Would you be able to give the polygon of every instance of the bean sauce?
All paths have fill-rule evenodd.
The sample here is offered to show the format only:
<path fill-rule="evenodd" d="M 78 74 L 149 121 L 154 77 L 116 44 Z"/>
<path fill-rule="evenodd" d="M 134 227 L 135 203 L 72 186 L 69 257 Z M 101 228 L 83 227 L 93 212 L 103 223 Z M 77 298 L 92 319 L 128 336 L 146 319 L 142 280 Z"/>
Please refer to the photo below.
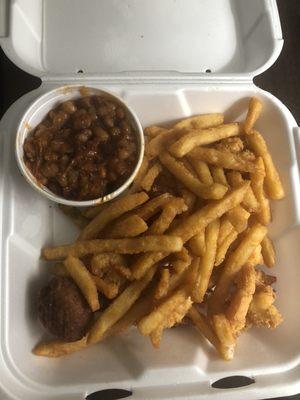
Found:
<path fill-rule="evenodd" d="M 90 200 L 105 196 L 120 187 L 130 176 L 137 162 L 137 143 L 135 133 L 126 110 L 122 105 L 104 96 L 88 96 L 72 101 L 67 101 L 50 111 L 46 117 L 27 137 L 24 143 L 24 162 L 38 182 L 50 189 L 55 194 L 70 200 Z"/>

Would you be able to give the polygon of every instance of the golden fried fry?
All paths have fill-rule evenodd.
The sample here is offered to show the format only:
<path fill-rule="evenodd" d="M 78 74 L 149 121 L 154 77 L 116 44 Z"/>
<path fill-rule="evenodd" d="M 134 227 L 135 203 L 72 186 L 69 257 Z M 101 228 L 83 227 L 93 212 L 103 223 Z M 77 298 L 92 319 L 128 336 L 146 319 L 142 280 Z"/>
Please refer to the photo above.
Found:
<path fill-rule="evenodd" d="M 137 215 L 133 214 L 123 219 L 118 221 L 110 228 L 105 231 L 105 236 L 109 238 L 120 238 L 135 237 L 147 231 L 148 227 L 146 223 L 142 218 Z"/>
<path fill-rule="evenodd" d="M 228 188 L 223 185 L 217 184 L 207 185 L 202 183 L 192 174 L 185 167 L 182 162 L 179 161 L 174 158 L 167 152 L 162 152 L 159 157 L 161 162 L 169 171 L 173 175 L 184 185 L 191 191 L 201 198 L 212 199 L 218 199 L 223 197 Z"/>
<path fill-rule="evenodd" d="M 234 154 L 226 151 L 222 151 L 212 148 L 208 148 L 199 146 L 192 150 L 189 154 L 190 157 L 206 162 L 209 164 L 217 166 L 223 168 L 236 170 L 244 172 L 253 172 L 255 169 L 255 164 L 251 161 L 247 160 L 239 154 Z"/>
<path fill-rule="evenodd" d="M 168 269 L 166 268 L 165 268 L 161 270 L 160 279 L 158 283 L 155 294 L 155 299 L 158 300 L 164 297 L 168 292 L 169 285 L 170 281 L 170 273 Z"/>
<path fill-rule="evenodd" d="M 188 243 L 190 248 L 193 255 L 200 257 L 204 256 L 204 255 L 206 251 L 205 234 L 205 230 L 203 230 L 203 231 L 191 238 Z"/>
<path fill-rule="evenodd" d="M 150 191 L 155 180 L 162 170 L 161 164 L 157 162 L 149 169 L 142 180 L 141 184 L 141 188 L 147 192 L 149 192 Z"/>
<path fill-rule="evenodd" d="M 196 282 L 195 287 L 193 291 L 193 301 L 199 303 L 203 301 L 206 292 L 215 262 L 217 247 L 218 233 L 219 235 L 220 220 L 216 219 L 207 226 L 205 233 L 206 251 L 201 259 L 199 271 L 199 276 Z"/>
<path fill-rule="evenodd" d="M 262 248 L 262 254 L 263 260 L 265 265 L 270 268 L 274 267 L 275 263 L 275 250 L 272 242 L 269 236 L 265 236 L 261 244 Z"/>
<path fill-rule="evenodd" d="M 216 335 L 221 343 L 221 348 L 223 355 L 224 360 L 231 360 L 233 357 L 236 344 L 236 340 L 232 331 L 231 325 L 227 319 L 224 314 L 218 314 L 213 316 L 212 321 L 213 327 Z"/>
<path fill-rule="evenodd" d="M 260 133 L 252 130 L 250 134 L 247 137 L 247 143 L 251 150 L 258 156 L 262 157 L 264 163 L 266 174 L 265 183 L 267 192 L 270 198 L 276 200 L 282 199 L 285 195 L 283 187 L 277 170 L 274 164 L 266 143 L 264 139 Z"/>
<path fill-rule="evenodd" d="M 148 156 L 144 156 L 141 166 L 130 188 L 129 189 L 129 193 L 135 193 L 141 190 L 141 183 L 148 170 L 149 166 L 149 161 L 147 157 Z"/>
<path fill-rule="evenodd" d="M 241 270 L 238 275 L 237 280 L 237 289 L 231 298 L 230 302 L 225 314 L 231 325 L 232 329 L 235 334 L 239 333 L 245 327 L 246 321 L 246 316 L 255 291 L 256 276 L 254 267 L 250 265 L 245 265 Z"/>
<path fill-rule="evenodd" d="M 256 213 L 258 221 L 264 225 L 268 225 L 271 221 L 271 214 L 269 200 L 265 197 L 264 190 L 265 170 L 263 161 L 261 157 L 259 157 L 256 162 L 257 167 L 256 171 L 251 174 L 251 186 L 258 202 L 260 207 L 258 212 Z"/>
<path fill-rule="evenodd" d="M 148 271 L 148 272 L 142 280 L 136 281 L 130 284 L 100 315 L 91 328 L 90 332 L 88 333 L 87 342 L 89 344 L 95 343 L 101 340 L 107 330 L 111 327 L 126 313 L 139 297 L 142 291 L 144 290 L 151 280 L 156 270 L 155 266 Z"/>
<path fill-rule="evenodd" d="M 228 183 L 225 175 L 224 170 L 223 168 L 215 166 L 212 166 L 211 168 L 211 172 L 214 182 L 217 183 L 224 184 L 222 185 L 228 186 Z"/>
<path fill-rule="evenodd" d="M 144 133 L 145 135 L 151 137 L 149 138 L 153 138 L 159 135 L 163 132 L 167 130 L 158 126 L 153 125 L 148 127 L 147 126 L 144 130 Z"/>
<path fill-rule="evenodd" d="M 215 266 L 219 266 L 224 260 L 226 256 L 228 250 L 231 245 L 236 239 L 238 235 L 237 231 L 234 229 L 233 228 L 230 232 L 224 239 L 221 243 L 218 243 L 218 245 L 215 260 Z"/>
<path fill-rule="evenodd" d="M 208 224 L 217 218 L 219 218 L 231 209 L 240 204 L 249 186 L 249 182 L 245 182 L 226 195 L 224 198 L 213 203 L 211 203 L 197 211 L 188 217 L 177 226 L 171 230 L 170 234 L 181 237 L 184 243 L 194 236 L 204 230 Z"/>
<path fill-rule="evenodd" d="M 244 125 L 244 131 L 247 135 L 253 128 L 253 127 L 261 114 L 262 109 L 262 105 L 261 101 L 257 98 L 256 97 L 252 97 L 249 103 L 248 110 L 246 118 Z"/>
<path fill-rule="evenodd" d="M 226 216 L 233 226 L 235 230 L 239 233 L 243 232 L 247 227 L 248 225 L 248 220 L 250 216 L 250 213 L 244 209 L 241 205 L 238 205 L 227 212 Z M 247 193 L 246 194 L 244 198 L 246 197 Z"/>
<path fill-rule="evenodd" d="M 258 212 L 259 208 L 259 204 L 255 196 L 251 187 L 249 187 L 248 191 L 242 203 L 242 205 L 247 211 L 251 213 L 254 212 Z M 236 171 L 231 171 L 227 173 L 227 177 L 229 184 L 233 187 L 235 187 L 244 181 L 240 172 Z"/>
<path fill-rule="evenodd" d="M 47 260 L 61 260 L 71 255 L 77 257 L 82 257 L 89 254 L 98 254 L 106 252 L 113 252 L 121 254 L 136 254 L 145 252 L 160 251 L 173 252 L 180 251 L 182 247 L 182 240 L 174 235 L 170 236 L 166 235 L 160 235 L 156 236 L 150 236 L 134 238 L 116 239 L 101 239 L 81 241 L 76 242 L 73 244 L 61 246 L 44 248 L 43 251 L 43 257 Z"/>
<path fill-rule="evenodd" d="M 201 182 L 205 184 L 210 185 L 214 183 L 213 178 L 210 171 L 208 166 L 205 162 L 192 157 L 188 156 L 188 158 L 192 165 Z"/>
<path fill-rule="evenodd" d="M 146 316 L 139 322 L 137 326 L 139 331 L 143 335 L 149 335 L 158 328 L 167 326 L 171 327 L 176 323 L 181 321 L 191 305 L 191 301 L 185 289 L 182 288 L 177 290 L 169 297 L 165 300 L 156 308 L 152 312 Z"/>
<path fill-rule="evenodd" d="M 259 264 L 263 264 L 263 260 L 261 250 L 262 249 L 261 244 L 257 246 L 247 261 L 245 265 L 254 267 L 258 265 Z"/>
<path fill-rule="evenodd" d="M 229 220 L 226 214 L 220 220 L 220 225 L 218 241 L 218 246 L 221 245 L 227 236 L 231 233 L 234 228 L 232 224 Z"/>
<path fill-rule="evenodd" d="M 160 211 L 163 206 L 167 204 L 172 197 L 169 193 L 165 193 L 161 195 L 154 198 L 150 200 L 135 211 L 135 214 L 142 218 L 145 222 L 146 221 Z"/>
<path fill-rule="evenodd" d="M 33 353 L 38 356 L 43 356 L 48 357 L 55 358 L 71 354 L 79 350 L 83 349 L 87 347 L 86 338 L 87 337 L 83 337 L 83 338 L 77 341 L 73 342 L 65 342 L 61 340 L 54 340 L 46 342 L 41 342 L 33 349 Z"/>
<path fill-rule="evenodd" d="M 222 345 L 220 341 L 216 335 L 215 334 L 209 323 L 206 319 L 206 317 L 201 314 L 197 309 L 196 306 L 192 305 L 188 312 L 188 316 L 201 334 L 213 345 L 221 356 L 222 357 L 226 360 L 232 359 L 232 357 L 226 358 L 228 356 L 228 352 L 227 352 L 222 349 Z"/>
<path fill-rule="evenodd" d="M 194 129 L 189 131 L 183 136 L 170 146 L 170 153 L 176 157 L 182 157 L 198 146 L 201 146 L 213 143 L 225 138 L 235 136 L 239 134 L 240 129 L 238 123 L 233 123 L 229 124 L 226 124 L 215 127 L 204 129 Z"/>
<path fill-rule="evenodd" d="M 148 195 L 142 191 L 141 193 L 131 194 L 125 196 L 117 200 L 113 203 L 105 208 L 105 210 L 100 212 L 82 231 L 80 235 L 80 240 L 84 240 L 91 239 L 95 238 L 100 231 L 109 223 L 114 220 L 118 218 L 125 213 L 135 208 L 144 203 L 148 200 Z"/>
<path fill-rule="evenodd" d="M 160 216 L 153 223 L 148 230 L 147 234 L 152 235 L 156 235 L 163 234 L 169 227 L 171 223 L 177 215 L 182 213 L 182 212 L 187 210 L 187 206 L 182 198 L 172 198 L 167 205 L 165 205 Z"/>
<path fill-rule="evenodd" d="M 176 123 L 173 128 L 178 129 L 202 129 L 217 126 L 223 124 L 224 120 L 224 116 L 225 115 L 216 113 L 214 114 L 202 114 L 190 117 L 182 120 Z"/>
<path fill-rule="evenodd" d="M 97 290 L 95 283 L 92 276 L 89 272 L 85 266 L 79 259 L 72 256 L 68 256 L 64 262 L 64 266 L 76 284 L 80 289 L 87 302 L 92 310 L 93 311 L 97 311 L 100 307 Z"/>

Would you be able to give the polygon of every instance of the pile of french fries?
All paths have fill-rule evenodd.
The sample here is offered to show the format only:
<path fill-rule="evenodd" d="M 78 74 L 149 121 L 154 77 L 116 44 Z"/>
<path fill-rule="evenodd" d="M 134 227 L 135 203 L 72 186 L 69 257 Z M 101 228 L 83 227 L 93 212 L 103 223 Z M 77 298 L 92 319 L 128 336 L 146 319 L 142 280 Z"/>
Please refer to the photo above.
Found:
<path fill-rule="evenodd" d="M 264 138 L 253 128 L 262 111 L 262 103 L 256 98 L 251 98 L 245 122 L 224 124 L 224 114 L 199 115 L 182 120 L 170 128 L 151 126 L 145 129 L 146 144 L 144 160 L 133 184 L 126 194 L 112 202 L 83 210 L 62 207 L 62 211 L 72 218 L 81 230 L 78 240 L 70 245 L 43 248 L 43 257 L 53 263 L 49 267 L 52 273 L 67 276 L 75 281 L 95 314 L 95 320 L 86 336 L 77 342 L 67 343 L 57 340 L 39 343 L 34 350 L 34 354 L 52 357 L 57 357 L 85 348 L 110 336 L 123 333 L 131 326 L 136 326 L 141 334 L 149 337 L 154 347 L 159 347 L 164 329 L 190 321 L 225 360 L 233 359 L 238 335 L 253 325 L 274 328 L 283 320 L 274 303 L 276 295 L 271 285 L 277 280 L 257 267 L 263 264 L 269 268 L 275 266 L 275 252 L 267 227 L 271 220 L 270 199 L 277 200 L 284 198 L 284 191 Z M 158 183 L 163 178 L 168 181 L 167 189 Z"/>

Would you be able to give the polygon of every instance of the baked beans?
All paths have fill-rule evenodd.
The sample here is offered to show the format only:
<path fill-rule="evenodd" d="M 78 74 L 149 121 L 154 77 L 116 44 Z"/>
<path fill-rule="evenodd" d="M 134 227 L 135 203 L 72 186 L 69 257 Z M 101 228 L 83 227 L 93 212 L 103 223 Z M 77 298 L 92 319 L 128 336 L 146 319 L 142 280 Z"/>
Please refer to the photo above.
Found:
<path fill-rule="evenodd" d="M 105 96 L 88 96 L 72 101 L 67 101 L 50 111 L 46 117 L 27 137 L 24 143 L 24 162 L 39 183 L 45 186 L 54 193 L 66 199 L 81 201 L 94 199 L 105 196 L 120 187 L 128 178 L 132 172 L 137 162 L 137 138 L 126 109 L 119 103 Z"/>

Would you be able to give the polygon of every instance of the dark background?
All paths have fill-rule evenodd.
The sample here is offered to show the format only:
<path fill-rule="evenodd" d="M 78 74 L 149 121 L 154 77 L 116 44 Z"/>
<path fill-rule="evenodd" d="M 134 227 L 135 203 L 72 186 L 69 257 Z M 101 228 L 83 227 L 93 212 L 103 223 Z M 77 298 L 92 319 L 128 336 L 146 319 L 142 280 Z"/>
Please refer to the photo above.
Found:
<path fill-rule="evenodd" d="M 300 0 L 277 0 L 280 16 L 284 40 L 285 41 L 282 53 L 276 63 L 271 68 L 261 75 L 255 78 L 255 84 L 260 87 L 270 92 L 280 99 L 290 110 L 300 126 Z M 0 48 L 0 118 L 8 107 L 21 96 L 40 85 L 40 80 L 24 72 L 9 61 Z M 300 394 L 295 396 L 281 398 L 279 399 L 300 400 Z"/>

